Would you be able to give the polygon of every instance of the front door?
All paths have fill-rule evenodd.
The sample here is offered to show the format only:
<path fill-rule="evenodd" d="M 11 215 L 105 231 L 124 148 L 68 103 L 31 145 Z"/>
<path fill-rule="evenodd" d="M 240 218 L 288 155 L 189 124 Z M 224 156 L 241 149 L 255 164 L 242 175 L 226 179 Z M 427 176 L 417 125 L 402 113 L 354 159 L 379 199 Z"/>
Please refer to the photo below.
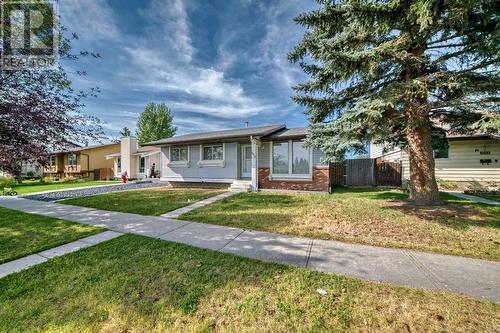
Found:
<path fill-rule="evenodd" d="M 252 152 L 251 145 L 247 144 L 249 145 L 242 145 L 241 156 L 241 177 L 244 178 L 251 178 L 252 158 Z"/>

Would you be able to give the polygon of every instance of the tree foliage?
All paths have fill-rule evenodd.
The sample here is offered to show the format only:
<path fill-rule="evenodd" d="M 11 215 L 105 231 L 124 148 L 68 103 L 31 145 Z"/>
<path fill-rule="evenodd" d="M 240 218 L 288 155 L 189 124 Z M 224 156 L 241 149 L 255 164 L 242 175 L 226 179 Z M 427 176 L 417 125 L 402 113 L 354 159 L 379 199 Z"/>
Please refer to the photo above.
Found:
<path fill-rule="evenodd" d="M 128 127 L 124 127 L 120 132 L 120 136 L 123 137 L 127 137 L 131 136 L 131 132 L 129 128 Z"/>
<path fill-rule="evenodd" d="M 390 0 L 386 1 L 352 0 L 333 1 L 321 0 L 319 9 L 299 15 L 295 22 L 308 29 L 303 39 L 288 56 L 292 62 L 300 62 L 301 68 L 312 80 L 294 87 L 298 94 L 292 99 L 304 106 L 312 124 L 308 137 L 309 144 L 324 150 L 330 158 L 348 149 L 363 151 L 367 142 L 384 143 L 410 149 L 410 160 L 414 172 L 422 171 L 426 159 L 432 160 L 426 166 L 433 175 L 424 182 L 435 182 L 431 143 L 442 141 L 447 130 L 456 133 L 499 132 L 498 122 L 500 78 L 498 65 L 500 53 L 499 4 L 493 0 Z"/>
<path fill-rule="evenodd" d="M 140 145 L 144 144 L 148 142 L 159 140 L 165 138 L 174 136 L 176 132 L 176 128 L 173 124 L 173 117 L 170 110 L 165 103 L 156 104 L 154 103 L 149 103 L 145 108 L 145 110 L 140 115 L 137 124 L 137 129 L 136 134 Z"/>
<path fill-rule="evenodd" d="M 54 69 L 26 70 L 0 70 L 0 166 L 5 170 L 15 175 L 19 175 L 21 162 L 38 162 L 45 165 L 47 155 L 49 151 L 63 147 L 69 139 L 77 141 L 99 140 L 102 136 L 102 130 L 97 119 L 84 115 L 81 111 L 84 105 L 82 101 L 85 97 L 97 96 L 99 89 L 94 87 L 88 91 L 75 91 L 66 71 L 61 64 Z M 72 52 L 71 41 L 79 37 L 74 34 L 68 39 L 65 30 L 62 26 L 58 32 L 60 63 L 74 61 L 85 56 L 99 58 L 100 54 L 85 52 Z M 76 75 L 86 75 L 85 71 L 78 71 Z"/>

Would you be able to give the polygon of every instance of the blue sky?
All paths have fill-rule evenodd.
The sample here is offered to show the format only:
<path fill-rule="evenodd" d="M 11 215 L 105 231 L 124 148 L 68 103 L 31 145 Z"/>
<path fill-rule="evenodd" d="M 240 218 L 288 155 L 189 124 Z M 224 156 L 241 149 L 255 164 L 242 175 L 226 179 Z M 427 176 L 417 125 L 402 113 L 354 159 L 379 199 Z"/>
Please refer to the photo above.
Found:
<path fill-rule="evenodd" d="M 219 0 L 215 1 L 169 0 L 126 1 L 122 0 L 62 0 L 59 5 L 63 24 L 80 36 L 74 44 L 75 51 L 81 50 L 98 51 L 102 56 L 101 60 L 86 59 L 64 64 L 70 73 L 80 69 L 88 72 L 86 77 L 71 75 L 76 88 L 100 87 L 101 93 L 97 99 L 86 99 L 85 113 L 101 118 L 106 135 L 116 138 L 120 129 L 126 126 L 135 131 L 136 118 L 148 102 L 166 102 L 173 112 L 178 134 L 243 126 L 246 120 L 253 126 L 275 123 L 285 123 L 290 127 L 306 126 L 307 120 L 302 108 L 293 103 L 290 97 L 293 93 L 291 86 L 307 79 L 298 66 L 287 61 L 287 54 L 301 38 L 304 31 L 292 21 L 295 16 L 316 6 L 314 1 L 271 0 L 267 1 L 245 0 Z"/>

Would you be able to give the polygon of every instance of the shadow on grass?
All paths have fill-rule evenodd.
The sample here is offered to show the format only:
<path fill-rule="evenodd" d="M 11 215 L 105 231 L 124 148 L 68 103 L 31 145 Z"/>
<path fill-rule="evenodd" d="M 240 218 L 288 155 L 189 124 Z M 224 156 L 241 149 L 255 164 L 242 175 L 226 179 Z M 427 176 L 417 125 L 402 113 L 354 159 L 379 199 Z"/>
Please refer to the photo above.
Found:
<path fill-rule="evenodd" d="M 35 331 L 42 327 L 59 328 L 63 331 L 80 330 L 101 331 L 103 325 L 112 323 L 112 331 L 149 331 L 159 327 L 172 327 L 174 323 L 186 324 L 186 330 L 198 325 L 197 329 L 210 328 L 219 317 L 225 315 L 231 321 L 243 311 L 247 317 L 254 317 L 251 324 L 257 330 L 256 319 L 274 310 L 276 312 L 266 320 L 283 321 L 272 326 L 287 327 L 291 330 L 306 323 L 323 327 L 324 321 L 337 322 L 345 328 L 350 318 L 339 312 L 349 308 L 350 290 L 356 288 L 357 283 L 344 278 L 302 271 L 285 266 L 258 261 L 133 235 L 126 235 L 111 241 L 54 260 L 0 280 L 0 319 L 5 330 Z M 314 291 L 315 285 L 321 285 L 335 295 L 318 303 L 319 296 Z M 308 283 L 288 283 L 288 278 L 292 281 L 308 281 Z M 205 324 L 206 316 L 212 316 L 212 320 Z M 312 313 L 322 314 L 313 319 Z M 288 285 L 294 292 L 286 290 Z"/>
<path fill-rule="evenodd" d="M 472 227 L 494 228 L 496 229 L 500 228 L 500 209 L 496 207 L 480 204 L 474 204 L 467 201 L 462 201 L 448 200 L 448 196 L 442 194 L 443 204 L 438 206 L 417 206 L 408 201 L 402 200 L 395 200 L 389 201 L 383 209 L 397 210 L 407 215 L 414 216 L 427 221 L 432 221 L 457 230 L 466 230 Z"/>

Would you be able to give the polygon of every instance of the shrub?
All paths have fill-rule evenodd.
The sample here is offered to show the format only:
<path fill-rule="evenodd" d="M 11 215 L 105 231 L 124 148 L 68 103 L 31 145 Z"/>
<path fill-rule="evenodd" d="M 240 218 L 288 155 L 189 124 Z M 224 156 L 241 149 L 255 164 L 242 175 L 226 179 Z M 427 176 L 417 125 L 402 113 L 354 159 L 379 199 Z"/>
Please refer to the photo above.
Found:
<path fill-rule="evenodd" d="M 72 176 L 66 176 L 61 179 L 60 178 L 60 182 L 75 182 L 79 180 L 76 177 Z"/>
<path fill-rule="evenodd" d="M 482 184 L 478 182 L 474 182 L 470 184 L 466 190 L 465 189 L 464 193 L 473 194 L 478 194 L 482 193 L 486 194 L 491 193 L 495 194 L 496 193 L 500 193 L 500 182 L 499 182 L 489 181 L 491 182 L 486 182 L 486 184 Z"/>
<path fill-rule="evenodd" d="M 28 171 L 26 174 L 27 177 L 30 178 L 34 178 L 34 174 L 35 175 L 33 171 Z"/>
<path fill-rule="evenodd" d="M 14 186 L 16 183 L 15 179 L 11 177 L 4 176 L 0 176 L 0 190 L 4 188 L 8 188 Z"/>
<path fill-rule="evenodd" d="M 56 180 L 54 178 L 49 176 L 50 177 L 44 177 L 40 179 L 40 183 L 52 183 Z"/>
<path fill-rule="evenodd" d="M 439 189 L 451 190 L 455 190 L 459 188 L 458 183 L 453 181 L 438 179 L 437 182 Z"/>

